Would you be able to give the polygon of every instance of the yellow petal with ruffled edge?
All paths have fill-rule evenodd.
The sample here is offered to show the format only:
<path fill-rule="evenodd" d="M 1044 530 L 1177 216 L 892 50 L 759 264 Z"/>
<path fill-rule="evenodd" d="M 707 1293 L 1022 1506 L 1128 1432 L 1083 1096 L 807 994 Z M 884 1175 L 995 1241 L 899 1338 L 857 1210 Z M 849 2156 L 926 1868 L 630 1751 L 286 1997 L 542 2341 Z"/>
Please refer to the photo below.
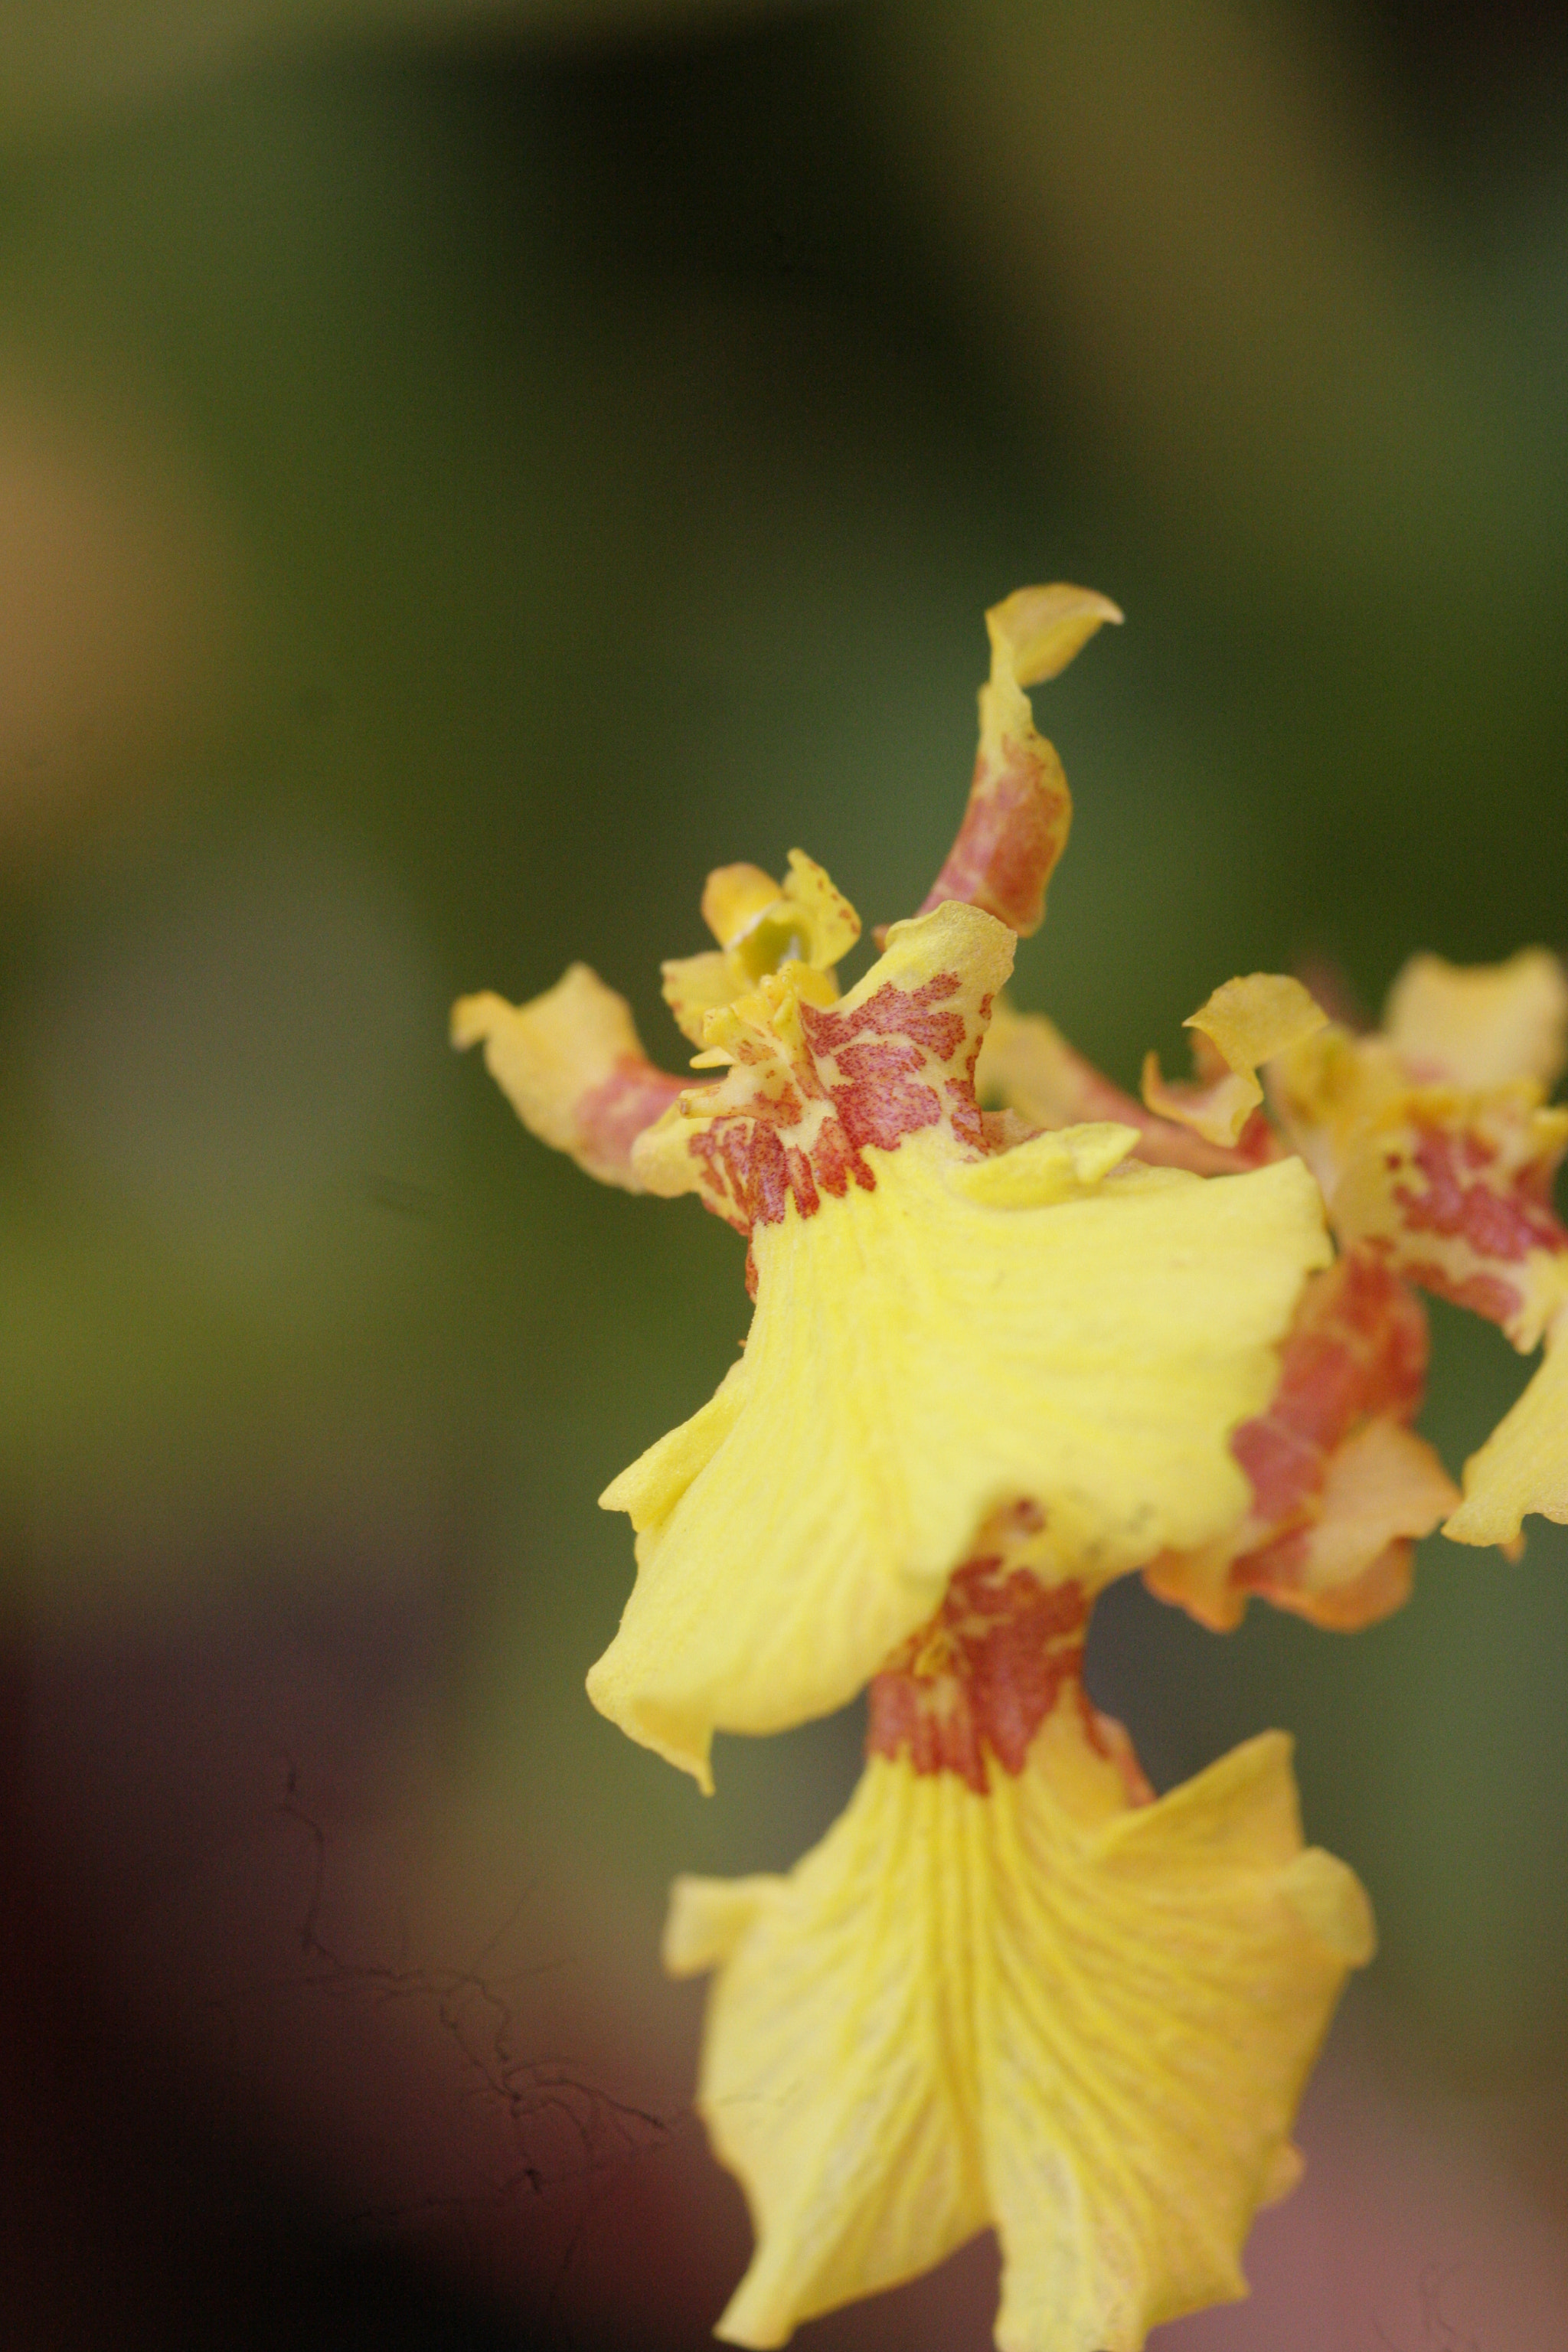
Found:
<path fill-rule="evenodd" d="M 1467 1461 L 1463 1473 L 1464 1503 L 1444 1524 L 1443 1533 L 1454 1540 L 1474 1545 L 1509 1544 L 1519 1538 L 1522 1517 L 1534 1512 L 1558 1523 L 1568 1523 L 1568 1316 L 1560 1315 L 1547 1336 L 1546 1352 L 1521 1397 L 1479 1450 Z"/>
<path fill-rule="evenodd" d="M 788 869 L 781 896 L 787 912 L 781 919 L 794 925 L 801 942 L 798 958 L 813 969 L 823 971 L 832 969 L 857 942 L 861 929 L 859 916 L 820 865 L 796 847 L 788 853 Z"/>
<path fill-rule="evenodd" d="M 1568 977 L 1557 957 L 1542 949 L 1529 949 L 1495 966 L 1458 967 L 1428 953 L 1407 961 L 1391 987 L 1384 1012 L 1384 1034 L 1413 1076 L 1478 1088 L 1521 1077 L 1551 1087 L 1568 1060 Z"/>
<path fill-rule="evenodd" d="M 745 2186 L 760 2242 L 717 2333 L 732 2343 L 773 2347 L 806 2318 L 925 2271 L 989 2221 L 1000 2234 L 1005 2268 L 997 2341 L 1004 2352 L 1137 2352 L 1152 2325 L 1246 2291 L 1238 2257 L 1253 2213 L 1294 2175 L 1289 2135 L 1300 2091 L 1348 1970 L 1370 1958 L 1373 1937 L 1364 1895 L 1345 1865 L 1301 1843 L 1288 1740 L 1267 1733 L 1154 1803 L 1129 1809 L 1118 1769 L 1090 1746 L 1074 1693 L 1047 1719 L 1018 1779 L 997 1774 L 984 1796 L 950 1773 L 919 1776 L 906 1761 L 873 1758 L 847 1814 L 788 1878 L 677 1883 L 665 1948 L 675 1973 L 714 1968 L 698 2101 L 719 2155 Z"/>
<path fill-rule="evenodd" d="M 668 1109 L 684 1082 L 656 1068 L 644 1055 L 627 1003 L 584 964 L 574 962 L 553 988 L 520 1007 L 490 992 L 460 998 L 451 1009 L 451 1036 L 459 1050 L 483 1041 L 487 1066 L 530 1131 L 545 1143 L 570 1155 L 591 1177 L 635 1192 L 646 1189 L 630 1159 L 635 1138 Z"/>
<path fill-rule="evenodd" d="M 1224 1074 L 1198 1087 L 1166 1084 L 1152 1053 L 1146 1059 L 1142 1086 L 1143 1100 L 1155 1114 L 1184 1124 L 1213 1146 L 1233 1146 L 1264 1095 L 1256 1075 L 1257 1068 L 1324 1027 L 1327 1017 L 1300 982 L 1286 975 L 1257 973 L 1226 982 L 1184 1025 L 1206 1041 L 1225 1066 Z"/>
<path fill-rule="evenodd" d="M 1306 1271 L 1326 1256 L 1318 1192 L 1299 1161 L 1211 1181 L 1134 1167 L 1082 1181 L 1053 1150 L 1038 1166 L 1032 1146 L 966 1170 L 916 1137 L 878 1166 L 878 1189 L 757 1231 L 758 1306 L 743 1357 L 706 1413 L 650 1448 L 601 1497 L 637 1526 L 638 1579 L 615 1641 L 588 1677 L 593 1703 L 625 1729 L 707 1784 L 711 1730 L 775 1731 L 844 1705 L 933 1606 L 976 1528 L 998 1504 L 1029 1496 L 1046 1511 L 1059 1574 L 1096 1586 L 1170 1548 L 1202 1543 L 1239 1518 L 1248 1496 L 1227 1438 L 1271 1393 L 1279 1339 Z M 1054 1148 L 1104 1129 L 1039 1139 Z"/>
<path fill-rule="evenodd" d="M 707 1784 L 712 1730 L 777 1731 L 846 1703 L 935 1605 L 976 1528 L 998 1506 L 1026 1496 L 1044 1510 L 1060 1574 L 1094 1587 L 1171 1548 L 1202 1543 L 1239 1519 L 1248 1494 L 1227 1438 L 1272 1392 L 1282 1336 L 1307 1272 L 1329 1255 L 1318 1190 L 1299 1160 L 1215 1181 L 1119 1161 L 1137 1137 L 1113 1125 L 1063 1130 L 987 1158 L 939 1109 L 946 1062 L 926 1063 L 931 1120 L 887 1148 L 859 1147 L 860 1177 L 833 1195 L 799 1175 L 752 1227 L 758 1306 L 742 1359 L 706 1412 L 650 1448 L 600 1499 L 629 1513 L 638 1532 L 637 1584 L 615 1641 L 589 1675 L 590 1696 L 619 1726 Z M 852 1057 L 865 1013 L 954 981 L 952 1055 L 961 1059 L 1012 944 L 1000 923 L 952 902 L 893 933 L 884 960 L 819 1025 L 815 1086 Z M 805 1097 L 797 1063 L 767 1060 L 759 1043 L 720 1087 L 700 1090 L 638 1145 L 638 1168 L 655 1191 L 696 1187 L 711 1132 L 795 1083 L 803 1097 L 793 1135 L 823 1138 L 832 1091 Z M 874 1049 L 909 1043 L 883 1028 Z"/>

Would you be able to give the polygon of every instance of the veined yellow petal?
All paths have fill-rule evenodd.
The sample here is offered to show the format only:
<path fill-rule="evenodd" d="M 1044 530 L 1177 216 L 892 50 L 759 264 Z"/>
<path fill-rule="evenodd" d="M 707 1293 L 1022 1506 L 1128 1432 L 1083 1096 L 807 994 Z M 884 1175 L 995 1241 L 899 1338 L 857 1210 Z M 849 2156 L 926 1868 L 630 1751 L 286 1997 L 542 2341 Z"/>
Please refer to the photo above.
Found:
<path fill-rule="evenodd" d="M 1384 1030 L 1413 1078 L 1478 1087 L 1525 1077 L 1550 1088 L 1561 1075 L 1568 1056 L 1568 978 L 1559 959 L 1542 949 L 1526 949 L 1497 966 L 1459 967 L 1426 953 L 1407 961 L 1393 984 L 1385 1009 Z"/>
<path fill-rule="evenodd" d="M 1476 1545 L 1510 1544 L 1519 1538 L 1522 1517 L 1534 1512 L 1559 1523 L 1568 1522 L 1568 1318 L 1561 1315 L 1547 1337 L 1546 1352 L 1521 1397 L 1463 1470 L 1464 1503 L 1444 1524 L 1443 1532 L 1453 1540 Z"/>
<path fill-rule="evenodd" d="M 486 1065 L 531 1132 L 553 1148 L 568 1153 L 590 1176 L 635 1192 L 645 1189 L 631 1162 L 636 1136 L 659 1118 L 681 1090 L 683 1081 L 657 1069 L 643 1054 L 628 1006 L 585 965 L 574 962 L 554 987 L 520 1008 L 488 992 L 458 999 L 451 1013 L 452 1042 L 461 1050 L 484 1041 Z"/>
<path fill-rule="evenodd" d="M 999 1774 L 983 1795 L 957 1777 L 874 1756 L 847 1814 L 788 1878 L 677 1884 L 666 1950 L 678 1972 L 715 1964 L 698 2101 L 718 2153 L 745 2186 L 759 2236 L 754 2260 L 717 2332 L 740 2345 L 775 2347 L 804 2319 L 925 2270 L 989 2221 L 1002 2239 L 1005 2274 L 997 2340 L 1004 2352 L 1136 2352 L 1152 2325 L 1245 2291 L 1238 2255 L 1255 2209 L 1286 2182 L 1293 2108 L 1348 1969 L 1368 1958 L 1373 1939 L 1364 1895 L 1345 1866 L 1301 1844 L 1287 1740 L 1274 1733 L 1250 1742 L 1167 1797 L 1132 1809 L 1075 1689 L 1064 1692 L 1016 1778 Z"/>
<path fill-rule="evenodd" d="M 1224 1066 L 1224 1073 L 1199 1086 L 1170 1086 L 1162 1078 L 1157 1059 L 1152 1053 L 1145 1063 L 1142 1090 L 1145 1102 L 1154 1113 L 1187 1126 L 1211 1145 L 1233 1146 L 1264 1096 L 1256 1074 L 1258 1067 L 1325 1026 L 1327 1017 L 1300 982 L 1286 975 L 1258 973 L 1226 982 L 1184 1024 L 1208 1042 Z"/>
<path fill-rule="evenodd" d="M 779 1223 L 756 1226 L 757 1313 L 721 1412 L 663 1441 L 610 1486 L 603 1504 L 629 1511 L 639 1532 L 637 1580 L 616 1640 L 588 1677 L 593 1702 L 624 1728 L 707 1783 L 711 1730 L 773 1731 L 844 1704 L 935 1604 L 979 1524 L 998 1506 L 1027 1496 L 1044 1510 L 1058 1572 L 1093 1588 L 1170 1547 L 1196 1546 L 1240 1519 L 1248 1490 L 1226 1440 L 1273 1391 L 1280 1339 L 1306 1272 L 1328 1255 L 1317 1188 L 1298 1160 L 1212 1181 L 1152 1169 L 1076 1179 L 1071 1197 L 1012 1206 L 973 1196 L 991 1178 L 988 1164 L 957 1160 L 940 1129 L 909 1135 L 897 1151 L 867 1151 L 875 1182 L 803 1217 L 790 1197 Z M 1080 1167 L 1105 1166 L 1108 1129 L 1090 1129 Z M 1071 1129 L 1052 1147 L 1071 1154 Z"/>

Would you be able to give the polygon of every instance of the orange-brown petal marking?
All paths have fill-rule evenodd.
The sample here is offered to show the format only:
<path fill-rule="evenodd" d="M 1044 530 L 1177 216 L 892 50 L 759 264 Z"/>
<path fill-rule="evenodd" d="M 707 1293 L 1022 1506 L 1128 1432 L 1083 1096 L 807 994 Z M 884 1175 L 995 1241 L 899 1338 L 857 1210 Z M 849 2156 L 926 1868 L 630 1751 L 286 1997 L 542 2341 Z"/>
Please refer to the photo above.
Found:
<path fill-rule="evenodd" d="M 1043 919 L 1046 887 L 1067 841 L 1071 817 L 1070 794 L 1056 750 L 1036 732 L 1026 688 L 1057 676 L 1104 622 L 1121 623 L 1122 614 L 1107 597 L 1066 583 L 1017 591 L 985 614 L 992 650 L 991 676 L 980 697 L 980 740 L 966 811 L 952 849 L 920 912 L 955 898 L 980 907 L 1026 937 Z"/>
<path fill-rule="evenodd" d="M 1532 1348 L 1562 1300 L 1568 1274 L 1568 1234 L 1552 1207 L 1552 1180 L 1568 1138 L 1568 1113 L 1537 1108 L 1532 1088 L 1521 1085 L 1468 1096 L 1436 1087 L 1415 1090 L 1367 1131 L 1350 1153 L 1329 1205 L 1342 1240 L 1363 1242 L 1409 1280 L 1501 1325 L 1521 1351 Z"/>
<path fill-rule="evenodd" d="M 1145 1572 L 1152 1590 L 1218 1629 L 1237 1624 L 1251 1592 L 1340 1630 L 1370 1622 L 1400 1605 L 1408 1591 L 1411 1539 L 1428 1532 L 1452 1507 L 1457 1491 L 1432 1451 L 1408 1427 L 1422 1401 L 1427 1354 L 1426 1315 L 1412 1291 L 1373 1254 L 1358 1250 L 1310 1281 L 1281 1354 L 1279 1382 L 1267 1410 L 1237 1429 L 1231 1446 L 1253 1489 L 1248 1517 L 1231 1538 L 1202 1553 L 1164 1557 Z"/>
<path fill-rule="evenodd" d="M 1008 1566 L 1005 1540 L 957 1569 L 940 1610 L 894 1653 L 869 1685 L 867 1753 L 907 1758 L 917 1772 L 952 1771 L 982 1795 L 988 1786 L 988 1758 L 1014 1775 L 1022 1769 L 1035 1734 L 1054 1706 L 1063 1685 L 1080 1676 L 1089 1599 L 1079 1583 L 1044 1584 L 1026 1568 Z"/>
<path fill-rule="evenodd" d="M 664 1115 L 683 1090 L 684 1080 L 658 1069 L 644 1054 L 627 1005 L 585 965 L 574 962 L 553 988 L 521 1006 L 512 1006 L 489 991 L 463 998 L 453 1006 L 450 1034 L 459 1050 L 483 1041 L 487 1066 L 529 1130 L 552 1148 L 567 1152 L 591 1176 L 631 1192 L 645 1189 L 633 1166 L 632 1150 L 637 1137 Z"/>
<path fill-rule="evenodd" d="M 672 1192 L 696 1189 L 707 1205 L 744 1234 L 781 1221 L 790 1202 L 803 1218 L 816 1215 L 825 1198 L 843 1199 L 851 1187 L 872 1192 L 878 1179 L 868 1151 L 894 1151 L 907 1136 L 941 1126 L 960 1150 L 977 1156 L 987 1147 L 973 1083 L 974 1066 L 997 986 L 1011 966 L 1013 937 L 992 919 L 964 905 L 893 929 L 883 958 L 847 997 L 826 1008 L 808 1002 L 786 974 L 771 977 L 709 1025 L 733 1065 L 719 1083 L 685 1092 L 679 1109 L 646 1139 L 638 1167 L 651 1190 Z"/>

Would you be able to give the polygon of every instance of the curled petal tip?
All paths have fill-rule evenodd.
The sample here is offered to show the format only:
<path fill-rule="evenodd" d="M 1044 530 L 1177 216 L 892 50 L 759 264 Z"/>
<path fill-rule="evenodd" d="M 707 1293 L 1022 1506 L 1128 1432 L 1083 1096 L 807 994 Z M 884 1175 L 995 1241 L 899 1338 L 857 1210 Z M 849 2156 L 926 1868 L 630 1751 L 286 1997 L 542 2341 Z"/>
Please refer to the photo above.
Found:
<path fill-rule="evenodd" d="M 1061 673 L 1103 624 L 1121 625 L 1125 615 L 1112 601 L 1100 593 L 1066 583 L 1022 588 L 988 610 L 985 618 L 994 653 L 994 670 L 1005 663 L 1018 688 L 1043 684 Z"/>
<path fill-rule="evenodd" d="M 1263 1102 L 1263 1089 L 1256 1076 L 1258 1068 L 1325 1027 L 1327 1017 L 1300 982 L 1287 975 L 1256 973 L 1225 982 L 1184 1024 L 1202 1039 L 1198 1056 L 1219 1066 L 1216 1073 L 1197 1085 L 1166 1084 L 1152 1053 L 1146 1058 L 1142 1078 L 1143 1102 L 1157 1115 L 1185 1126 L 1209 1144 L 1221 1147 L 1236 1146 L 1250 1117 Z"/>
<path fill-rule="evenodd" d="M 488 1036 L 497 1021 L 508 1010 L 503 1000 L 489 991 L 459 997 L 452 1005 L 449 1019 L 449 1037 L 452 1046 L 458 1051 L 467 1050 Z"/>
<path fill-rule="evenodd" d="M 730 950 L 751 930 L 780 897 L 779 885 L 763 870 L 743 861 L 710 871 L 707 878 L 700 903 L 701 917 L 721 950 Z"/>
<path fill-rule="evenodd" d="M 1026 689 L 1058 676 L 1104 622 L 1121 623 L 1120 608 L 1095 592 L 1061 583 L 1018 590 L 985 614 L 992 653 L 990 678 L 980 693 L 980 740 L 969 797 L 960 831 L 921 912 L 952 899 L 978 905 L 1026 937 L 1043 920 L 1046 887 L 1068 840 L 1072 800 L 1054 747 L 1036 732 Z"/>

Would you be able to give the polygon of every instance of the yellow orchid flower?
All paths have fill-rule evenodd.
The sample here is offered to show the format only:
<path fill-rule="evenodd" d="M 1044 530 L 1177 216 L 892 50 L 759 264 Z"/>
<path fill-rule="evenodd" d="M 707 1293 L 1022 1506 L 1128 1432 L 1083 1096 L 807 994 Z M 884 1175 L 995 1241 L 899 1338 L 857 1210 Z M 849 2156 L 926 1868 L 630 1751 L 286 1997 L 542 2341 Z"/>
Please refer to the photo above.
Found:
<path fill-rule="evenodd" d="M 1548 958 L 1486 980 L 1423 961 L 1399 984 L 1385 1040 L 1349 1040 L 1297 982 L 1261 973 L 1227 982 L 1194 1018 L 1196 1084 L 1167 1086 L 1152 1062 L 1136 1102 L 1003 995 L 1018 937 L 1037 928 L 1072 811 L 1059 761 L 1035 729 L 1026 689 L 1057 674 L 1116 607 L 1061 583 L 1021 591 L 986 614 L 992 655 L 971 794 L 954 845 L 919 913 L 876 933 L 880 958 L 842 995 L 837 973 L 860 920 L 821 867 L 796 849 L 784 881 L 735 864 L 710 875 L 701 909 L 716 947 L 664 965 L 664 993 L 700 1076 L 679 1079 L 647 1060 L 624 1002 L 581 965 L 530 1005 L 465 997 L 453 1012 L 532 1131 L 605 1181 L 671 1198 L 689 1192 L 746 1235 L 754 1315 L 743 1351 L 707 1405 L 623 1471 L 600 1499 L 634 1520 L 638 1575 L 616 1638 L 588 1677 L 598 1707 L 707 1789 L 713 1732 L 780 1730 L 869 1689 L 868 1764 L 849 1811 L 789 1878 L 678 1885 L 666 1948 L 675 1971 L 715 1969 L 699 2099 L 716 2147 L 751 2198 L 759 2245 L 719 2333 L 751 2347 L 781 2344 L 801 2319 L 918 2273 L 988 2224 L 1004 2246 L 1001 2352 L 1136 2352 L 1152 2325 L 1245 2290 L 1238 2260 L 1253 2212 L 1300 2170 L 1289 2137 L 1300 2087 L 1348 1970 L 1371 1956 L 1371 1916 L 1352 1874 L 1301 1840 L 1287 1740 L 1269 1733 L 1156 1800 L 1124 1734 L 1083 1695 L 1082 1637 L 1096 1592 L 1131 1570 L 1215 1627 L 1233 1625 L 1254 1592 L 1329 1626 L 1363 1625 L 1405 1598 L 1413 1541 L 1458 1498 L 1411 1424 L 1424 1384 L 1427 1330 L 1398 1237 L 1435 1221 L 1362 1166 L 1394 1118 L 1419 1128 L 1436 1096 L 1486 1128 L 1493 1223 L 1465 1212 L 1456 1244 L 1496 1258 L 1510 1214 L 1557 1268 L 1542 1187 L 1559 1133 L 1542 1101 L 1563 1021 Z M 1448 1525 L 1520 1492 L 1568 1504 L 1557 1454 L 1568 1386 L 1568 1339 L 1491 1443 L 1492 1467 Z M 1510 1328 L 1539 1329 L 1554 1297 L 1545 1275 Z M 1481 1269 L 1441 1260 L 1451 1287 Z"/>
<path fill-rule="evenodd" d="M 1315 1187 L 1294 1160 L 1216 1180 L 1129 1160 L 1138 1129 L 1101 1118 L 1042 1137 L 980 1111 L 974 1067 L 1021 929 L 1036 924 L 1071 808 L 1058 761 L 1033 728 L 1025 686 L 1055 674 L 1115 608 L 1086 591 L 1061 587 L 1021 592 L 988 614 L 993 659 L 968 811 L 924 912 L 886 933 L 883 956 L 841 1000 L 832 973 L 859 922 L 819 866 L 795 852 L 783 888 L 752 867 L 720 868 L 703 898 L 718 950 L 666 968 L 666 988 L 708 1082 L 678 1090 L 645 1061 L 622 1003 L 580 968 L 532 1007 L 465 999 L 455 1015 L 459 1042 L 484 1035 L 491 1065 L 533 1129 L 611 1181 L 671 1196 L 690 1191 L 748 1235 L 756 1314 L 742 1356 L 710 1403 L 624 1472 L 601 1499 L 634 1518 L 639 1574 L 616 1638 L 588 1678 L 593 1701 L 625 1729 L 709 1785 L 712 1731 L 774 1731 L 844 1704 L 932 1608 L 983 1521 L 1018 1502 L 1042 1514 L 1050 1576 L 1093 1588 L 1160 1555 L 1209 1545 L 1243 1518 L 1249 1493 L 1228 1438 L 1267 1403 L 1302 1280 L 1329 1255 Z M 662 1111 L 632 1136 L 617 1109 L 633 1101 Z M 583 1080 L 568 1049 L 574 1019 L 584 1029 Z"/>
<path fill-rule="evenodd" d="M 823 1012 L 783 991 L 766 1017 L 730 1021 L 726 1077 L 684 1097 L 633 1149 L 636 1172 L 655 1192 L 697 1191 L 750 1234 L 757 1307 L 744 1352 L 710 1403 L 615 1480 L 601 1500 L 633 1516 L 639 1576 L 616 1640 L 588 1678 L 595 1706 L 706 1785 L 712 1730 L 772 1731 L 842 1705 L 934 1605 L 979 1524 L 997 1507 L 1026 1498 L 1044 1514 L 1054 1574 L 1097 1586 L 1167 1549 L 1204 1544 L 1239 1520 L 1247 1496 L 1229 1433 L 1266 1403 L 1302 1277 L 1328 1255 L 1315 1186 L 1297 1160 L 1213 1181 L 1128 1160 L 1134 1129 L 1091 1123 L 989 1152 L 970 1076 L 990 1003 L 1011 965 L 1014 934 L 975 907 L 953 900 L 890 931 L 886 954 L 837 1007 Z"/>
<path fill-rule="evenodd" d="M 1300 2173 L 1289 2136 L 1300 2091 L 1348 1970 L 1372 1955 L 1371 1915 L 1353 1874 L 1320 1850 L 1302 1848 L 1287 1740 L 1268 1733 L 1154 1801 L 1122 1732 L 1088 1705 L 1079 1677 L 1086 1596 L 1039 1583 L 1003 1545 L 958 1572 L 941 1613 L 872 1685 L 868 1769 L 847 1813 L 788 1878 L 677 1882 L 666 1941 L 666 1962 L 678 1975 L 714 1969 L 697 2100 L 717 2152 L 745 2187 L 759 2242 L 717 2334 L 744 2347 L 776 2347 L 805 2319 L 925 2271 L 984 2226 L 995 2226 L 1004 2253 L 1000 2352 L 1137 2352 L 1151 2325 L 1247 2292 L 1238 2256 L 1254 2212 Z"/>
<path fill-rule="evenodd" d="M 1318 1168 L 1335 1226 L 1408 1279 L 1498 1322 L 1521 1353 L 1546 1340 L 1546 1357 L 1514 1409 L 1464 1467 L 1464 1503 L 1444 1521 L 1444 1532 L 1459 1542 L 1515 1547 L 1529 1512 L 1568 1522 L 1568 1234 L 1552 1209 L 1552 1180 L 1568 1142 L 1568 1110 L 1544 1099 L 1563 1068 L 1568 1027 L 1568 981 L 1555 957 L 1535 949 L 1498 966 L 1462 970 L 1425 956 L 1405 966 L 1390 994 L 1384 1032 L 1363 1038 L 1332 1028 L 1283 1055 L 1277 1068 L 1277 1102 L 1287 1130 Z"/>
<path fill-rule="evenodd" d="M 1222 1539 L 1149 1566 L 1150 1586 L 1217 1629 L 1234 1625 L 1254 1592 L 1331 1627 L 1358 1628 L 1398 1606 L 1409 1591 L 1412 1542 L 1440 1521 L 1450 1538 L 1517 1551 L 1527 1512 L 1568 1521 L 1568 1234 L 1552 1210 L 1552 1177 L 1568 1142 L 1568 1110 L 1544 1102 L 1568 1050 L 1568 980 L 1553 955 L 1527 949 L 1499 966 L 1461 969 L 1428 954 L 1414 958 L 1394 981 L 1381 1032 L 1363 1035 L 1328 1020 L 1298 982 L 1263 973 L 1226 983 L 1194 1017 L 1197 1083 L 1168 1084 L 1149 1056 L 1141 1108 L 1103 1078 L 1043 1018 L 1000 1006 L 976 1073 L 983 1098 L 1042 1127 L 1092 1114 L 1137 1125 L 1141 1159 L 1214 1173 L 1261 1163 L 1296 1149 L 1318 1174 L 1343 1260 L 1303 1292 L 1270 1408 L 1232 1440 L 1255 1489 L 1248 1518 Z M 1465 1468 L 1463 1501 L 1430 1448 L 1409 1429 L 1424 1387 L 1425 1321 L 1413 1285 L 1496 1319 L 1523 1352 L 1545 1339 L 1545 1360 L 1517 1404 Z M 1275 1126 L 1265 1113 L 1258 1071 L 1267 1064 Z"/>

